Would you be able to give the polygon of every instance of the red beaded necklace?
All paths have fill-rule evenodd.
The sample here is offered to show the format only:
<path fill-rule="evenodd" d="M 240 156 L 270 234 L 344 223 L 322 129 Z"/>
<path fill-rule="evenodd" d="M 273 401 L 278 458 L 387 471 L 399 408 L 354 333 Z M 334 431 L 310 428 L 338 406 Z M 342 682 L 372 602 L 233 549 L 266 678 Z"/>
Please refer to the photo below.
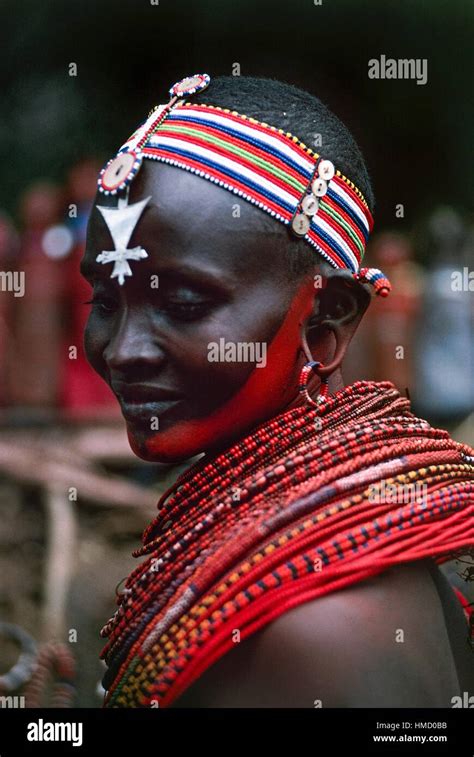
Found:
<path fill-rule="evenodd" d="M 297 407 L 263 424 L 224 453 L 197 462 L 160 498 L 158 515 L 143 533 L 143 546 L 133 554 L 148 558 L 129 575 L 114 616 L 101 631 L 109 640 L 101 655 L 110 667 L 104 678 L 107 706 L 145 706 L 153 700 L 166 707 L 232 645 L 231 629 L 239 628 L 243 639 L 289 608 L 379 572 L 396 563 L 432 556 L 441 561 L 449 553 L 467 548 L 473 542 L 473 450 L 450 439 L 447 432 L 435 429 L 410 413 L 409 404 L 390 383 L 357 382 L 328 398 L 321 408 Z M 398 503 L 371 499 L 371 487 L 382 482 L 398 492 L 416 484 L 423 487 L 424 499 Z"/>

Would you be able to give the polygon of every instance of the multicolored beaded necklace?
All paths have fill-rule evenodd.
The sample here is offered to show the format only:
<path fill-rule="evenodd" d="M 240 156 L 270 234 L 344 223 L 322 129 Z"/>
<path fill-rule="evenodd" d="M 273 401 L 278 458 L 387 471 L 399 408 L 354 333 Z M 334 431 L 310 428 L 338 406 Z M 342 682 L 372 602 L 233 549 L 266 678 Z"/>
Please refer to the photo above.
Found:
<path fill-rule="evenodd" d="M 157 516 L 143 533 L 143 546 L 134 552 L 134 557 L 148 557 L 131 573 L 117 602 L 119 608 L 100 633 L 109 639 L 101 655 L 109 667 L 102 683 L 107 691 L 104 707 L 168 706 L 211 665 L 234 646 L 233 633 L 238 628 L 242 640 L 293 607 L 382 572 L 392 565 L 432 557 L 438 562 L 469 551 L 474 539 L 474 450 L 451 439 L 446 431 L 435 429 L 411 413 L 409 403 L 391 384 L 360 381 L 328 397 L 320 407 L 301 406 L 287 411 L 261 425 L 222 454 L 197 461 L 159 500 Z M 387 490 L 404 496 L 402 501 L 386 495 Z M 416 488 L 424 496 L 404 495 Z"/>

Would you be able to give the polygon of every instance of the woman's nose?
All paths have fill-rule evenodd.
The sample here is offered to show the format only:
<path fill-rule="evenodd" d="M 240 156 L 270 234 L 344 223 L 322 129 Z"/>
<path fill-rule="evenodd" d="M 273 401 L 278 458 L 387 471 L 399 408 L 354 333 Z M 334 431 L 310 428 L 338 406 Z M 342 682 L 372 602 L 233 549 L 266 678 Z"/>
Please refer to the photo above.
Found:
<path fill-rule="evenodd" d="M 104 349 L 103 358 L 108 367 L 110 372 L 124 374 L 139 365 L 143 367 L 148 366 L 156 370 L 164 361 L 166 357 L 164 350 L 158 343 L 157 336 L 150 328 L 150 324 L 138 315 L 128 314 L 123 319 L 117 331 Z"/>

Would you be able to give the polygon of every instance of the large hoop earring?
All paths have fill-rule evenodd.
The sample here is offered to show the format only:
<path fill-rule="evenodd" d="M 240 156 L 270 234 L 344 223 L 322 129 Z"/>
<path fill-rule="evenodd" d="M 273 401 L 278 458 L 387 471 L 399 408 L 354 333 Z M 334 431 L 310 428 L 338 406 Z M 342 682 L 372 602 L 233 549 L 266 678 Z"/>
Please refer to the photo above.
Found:
<path fill-rule="evenodd" d="M 320 405 L 326 401 L 328 392 L 328 377 L 322 378 L 324 377 L 319 376 L 318 369 L 324 366 L 320 361 L 309 361 L 301 370 L 299 381 L 299 390 L 308 405 L 315 407 L 320 407 Z M 311 372 L 313 372 L 320 377 L 321 384 L 318 396 L 315 401 L 309 394 L 307 387 L 308 378 Z"/>

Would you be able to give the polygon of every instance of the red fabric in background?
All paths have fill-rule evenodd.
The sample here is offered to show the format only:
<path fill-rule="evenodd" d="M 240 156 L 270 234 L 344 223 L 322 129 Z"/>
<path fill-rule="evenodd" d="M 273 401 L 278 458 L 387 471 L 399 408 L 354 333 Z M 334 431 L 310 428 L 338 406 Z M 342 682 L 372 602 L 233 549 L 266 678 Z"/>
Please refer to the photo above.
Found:
<path fill-rule="evenodd" d="M 61 384 L 59 402 L 63 413 L 70 417 L 80 419 L 89 417 L 120 418 L 121 414 L 117 401 L 107 384 L 96 374 L 87 361 L 83 343 L 83 335 L 90 308 L 85 302 L 91 298 L 91 287 L 81 276 L 79 268 L 84 249 L 82 244 L 78 244 L 64 263 L 65 282 L 64 297 L 67 317 L 61 363 Z M 77 347 L 77 359 L 69 359 L 69 349 L 72 345 Z"/>

